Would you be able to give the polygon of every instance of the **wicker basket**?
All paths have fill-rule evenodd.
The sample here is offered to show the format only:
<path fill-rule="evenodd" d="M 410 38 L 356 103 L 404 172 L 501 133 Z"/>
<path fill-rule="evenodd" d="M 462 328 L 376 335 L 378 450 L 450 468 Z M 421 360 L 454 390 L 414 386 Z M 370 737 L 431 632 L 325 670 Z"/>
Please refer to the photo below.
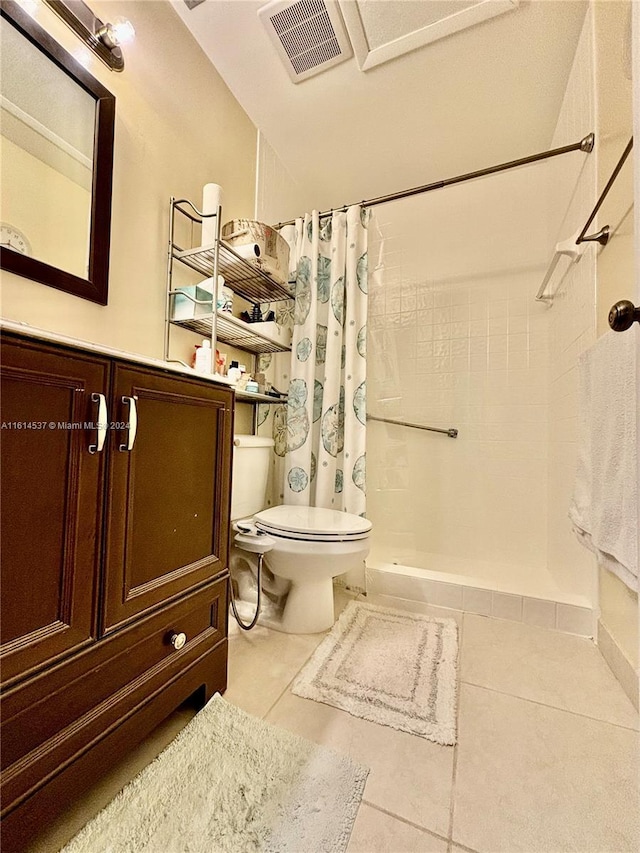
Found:
<path fill-rule="evenodd" d="M 257 221 L 242 219 L 237 219 L 226 223 L 222 229 L 222 239 L 232 247 L 253 243 L 259 244 L 260 250 L 260 264 L 279 284 L 286 285 L 288 281 L 290 248 L 287 242 L 279 233 L 269 226 Z"/>

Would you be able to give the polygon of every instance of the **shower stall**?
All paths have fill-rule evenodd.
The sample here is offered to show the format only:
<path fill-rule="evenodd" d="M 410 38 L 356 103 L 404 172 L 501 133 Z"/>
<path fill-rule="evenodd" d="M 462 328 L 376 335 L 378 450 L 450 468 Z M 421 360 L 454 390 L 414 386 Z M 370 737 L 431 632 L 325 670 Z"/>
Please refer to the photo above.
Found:
<path fill-rule="evenodd" d="M 369 419 L 367 442 L 368 516 L 373 522 L 373 545 L 367 563 L 367 590 L 591 635 L 597 590 L 594 560 L 574 539 L 567 514 L 573 482 L 577 445 L 577 356 L 596 340 L 595 245 L 589 245 L 578 263 L 561 262 L 553 277 L 554 300 L 540 302 L 535 299 L 553 257 L 553 245 L 579 231 L 593 207 L 596 194 L 596 156 L 580 151 L 376 207 L 369 232 L 369 289 L 367 403 Z M 585 25 L 551 147 L 563 146 L 586 135 L 594 126 L 589 24 Z M 435 426 L 445 433 L 426 431 L 405 424 Z"/>

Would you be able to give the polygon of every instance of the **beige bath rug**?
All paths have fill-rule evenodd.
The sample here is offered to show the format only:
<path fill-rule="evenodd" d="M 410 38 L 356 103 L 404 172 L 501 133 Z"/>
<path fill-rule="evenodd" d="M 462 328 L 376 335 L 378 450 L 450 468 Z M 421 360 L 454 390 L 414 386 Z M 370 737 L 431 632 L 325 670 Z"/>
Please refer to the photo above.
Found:
<path fill-rule="evenodd" d="M 458 626 L 453 619 L 432 617 L 358 602 L 351 602 L 295 681 L 292 688 L 294 694 L 339 708 L 355 716 L 417 735 L 444 745 L 452 745 L 456 743 Z"/>
<path fill-rule="evenodd" d="M 214 853 L 247 853 L 251 851 L 335 853 L 345 852 L 369 771 L 348 758 L 253 717 L 216 695 L 179 734 L 176 739 L 65 847 L 62 853 Z"/>

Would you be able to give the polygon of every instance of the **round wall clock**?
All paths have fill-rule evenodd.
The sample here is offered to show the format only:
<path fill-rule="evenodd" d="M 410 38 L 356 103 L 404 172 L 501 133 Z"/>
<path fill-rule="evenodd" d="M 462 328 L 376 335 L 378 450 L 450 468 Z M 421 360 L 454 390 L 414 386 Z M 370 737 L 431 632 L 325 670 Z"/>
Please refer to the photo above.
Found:
<path fill-rule="evenodd" d="M 0 245 L 18 253 L 28 256 L 32 256 L 32 250 L 31 245 L 26 235 L 13 225 L 6 223 L 0 223 Z"/>

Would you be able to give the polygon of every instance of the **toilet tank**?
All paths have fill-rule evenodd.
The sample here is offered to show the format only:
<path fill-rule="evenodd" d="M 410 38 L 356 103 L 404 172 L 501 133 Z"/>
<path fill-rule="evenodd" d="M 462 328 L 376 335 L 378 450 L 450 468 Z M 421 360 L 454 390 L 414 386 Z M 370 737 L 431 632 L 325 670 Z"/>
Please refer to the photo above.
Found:
<path fill-rule="evenodd" d="M 267 486 L 272 457 L 273 439 L 247 435 L 236 435 L 234 438 L 231 513 L 231 519 L 236 520 L 249 517 L 265 508 L 266 504 Z"/>

